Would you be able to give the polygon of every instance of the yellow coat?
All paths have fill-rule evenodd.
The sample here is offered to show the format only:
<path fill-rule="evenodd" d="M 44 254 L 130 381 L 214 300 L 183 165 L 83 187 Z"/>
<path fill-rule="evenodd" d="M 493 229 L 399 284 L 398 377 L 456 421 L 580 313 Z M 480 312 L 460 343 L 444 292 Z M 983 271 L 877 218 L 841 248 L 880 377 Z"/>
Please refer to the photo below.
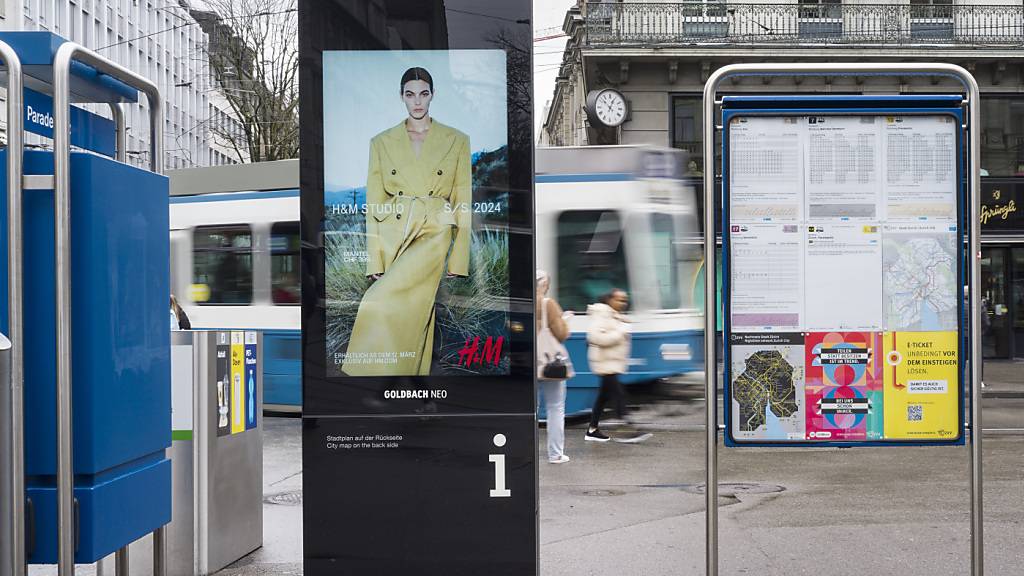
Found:
<path fill-rule="evenodd" d="M 399 212 L 408 212 L 415 199 L 428 202 L 425 209 L 439 211 L 442 223 L 456 226 L 455 239 L 449 258 L 448 273 L 467 277 L 469 266 L 469 253 L 472 219 L 472 192 L 471 161 L 468 135 L 434 120 L 421 147 L 419 158 L 415 156 L 404 121 L 372 138 L 366 193 L 367 203 L 366 227 L 368 255 L 366 275 L 384 273 L 397 256 L 395 249 L 407 238 L 408 226 L 400 220 Z"/>
<path fill-rule="evenodd" d="M 366 275 L 382 274 L 363 295 L 342 365 L 343 372 L 351 376 L 429 375 L 432 357 L 436 294 L 447 264 L 447 273 L 465 276 L 469 275 L 469 253 L 472 219 L 471 159 L 468 136 L 434 120 L 417 157 L 413 150 L 404 122 L 374 137 L 371 142 L 367 187 L 366 235 L 368 256 Z"/>

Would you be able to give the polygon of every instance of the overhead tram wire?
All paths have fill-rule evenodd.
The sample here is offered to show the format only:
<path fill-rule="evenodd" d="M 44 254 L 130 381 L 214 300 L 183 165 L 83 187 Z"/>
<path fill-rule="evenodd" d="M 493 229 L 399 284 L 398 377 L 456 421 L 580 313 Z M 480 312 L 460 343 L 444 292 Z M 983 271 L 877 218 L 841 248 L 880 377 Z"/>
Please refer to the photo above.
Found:
<path fill-rule="evenodd" d="M 177 30 L 188 26 L 199 25 L 199 21 L 192 21 L 177 25 L 152 32 L 139 36 L 123 40 L 94 49 L 96 52 L 124 44 L 140 40 L 166 32 Z M 297 12 L 296 8 L 272 12 L 261 12 L 254 14 L 244 15 L 229 17 L 218 17 L 219 22 L 269 16 L 280 15 Z"/>

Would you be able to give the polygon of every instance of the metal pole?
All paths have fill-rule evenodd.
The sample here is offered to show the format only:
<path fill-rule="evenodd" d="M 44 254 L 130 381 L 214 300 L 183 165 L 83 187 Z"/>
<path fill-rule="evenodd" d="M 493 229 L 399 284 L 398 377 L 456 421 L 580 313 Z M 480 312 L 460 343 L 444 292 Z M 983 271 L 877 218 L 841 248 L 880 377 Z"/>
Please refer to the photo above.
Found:
<path fill-rule="evenodd" d="M 24 109 L 23 104 L 23 78 L 19 56 L 8 44 L 0 42 L 0 56 L 7 69 L 7 170 L 8 254 L 8 336 L 11 343 L 10 364 L 10 381 L 6 396 L 8 402 L 6 423 L 8 440 L 2 451 L 7 450 L 7 460 L 2 465 L 7 467 L 9 477 L 3 499 L 10 503 L 9 511 L 0 518 L 0 532 L 11 535 L 7 538 L 0 538 L 0 571 L 16 576 L 24 576 L 26 563 L 24 476 L 24 416 L 23 393 L 24 367 L 22 273 L 22 181 Z"/>
<path fill-rule="evenodd" d="M 153 576 L 166 576 L 167 571 L 166 552 L 167 548 L 166 531 L 166 527 L 163 526 L 156 529 L 153 533 Z"/>
<path fill-rule="evenodd" d="M 129 547 L 126 546 L 116 551 L 115 556 L 115 576 L 130 576 L 130 568 Z"/>
<path fill-rule="evenodd" d="M 718 70 L 706 83 L 703 100 L 704 198 L 705 222 L 704 226 L 705 272 L 705 339 L 704 346 L 706 382 L 705 398 L 706 402 L 706 487 L 705 491 L 706 509 L 706 576 L 718 576 L 718 475 L 717 444 L 718 431 L 717 422 L 717 361 L 716 352 L 717 336 L 716 327 L 717 307 L 716 288 L 717 274 L 716 261 L 715 208 L 717 199 L 714 186 L 715 166 L 714 141 L 715 127 L 715 94 L 722 70 Z"/>
<path fill-rule="evenodd" d="M 0 501 L 7 502 L 14 502 L 12 483 L 14 475 L 14 463 L 11 457 L 11 430 L 8 421 L 0 424 Z M 9 413 L 11 407 L 10 364 L 11 342 L 0 333 L 0 406 L 4 414 Z M 8 510 L 4 510 L 0 522 L 0 548 L 0 566 L 6 575 L 8 569 L 13 563 L 12 539 L 5 536 L 12 532 L 15 525 L 13 515 Z"/>
<path fill-rule="evenodd" d="M 718 563 L 717 462 L 716 390 L 717 368 L 713 336 L 716 326 L 714 227 L 715 196 L 714 191 L 714 111 L 718 86 L 729 76 L 754 75 L 769 76 L 796 75 L 894 75 L 909 74 L 953 77 L 960 81 L 968 96 L 971 211 L 971 260 L 969 300 L 971 317 L 970 328 L 971 353 L 971 572 L 973 576 L 984 576 L 983 519 L 982 424 L 980 381 L 981 363 L 981 342 L 977 329 L 980 323 L 980 200 L 980 90 L 974 77 L 962 67 L 944 63 L 764 63 L 727 65 L 715 71 L 705 83 L 703 131 L 705 208 L 705 368 L 707 375 L 707 488 L 706 492 L 707 576 L 717 576 Z"/>
<path fill-rule="evenodd" d="M 964 81 L 968 87 L 969 97 L 968 108 L 969 124 L 968 129 L 970 153 L 971 239 L 971 260 L 969 300 L 970 306 L 971 382 L 971 555 L 973 576 L 984 576 L 984 543 L 983 494 L 982 413 L 981 398 L 982 344 L 979 330 L 980 324 L 981 259 L 980 227 L 980 90 L 973 76 L 964 71 Z"/>
<path fill-rule="evenodd" d="M 91 66 L 99 72 L 120 80 L 146 93 L 150 110 L 151 170 L 162 174 L 163 133 L 162 102 L 158 88 L 146 78 L 118 65 L 75 43 L 67 42 L 60 46 L 54 58 L 54 204 L 56 271 L 56 300 L 57 340 L 56 344 L 58 435 L 58 575 L 63 576 L 74 575 L 73 474 L 72 439 L 71 320 L 70 195 L 70 67 L 73 59 Z"/>
<path fill-rule="evenodd" d="M 73 491 L 74 487 L 73 456 L 71 356 L 71 290 L 70 209 L 70 180 L 69 175 L 70 153 L 69 67 L 60 68 L 60 55 L 65 52 L 66 44 L 58 51 L 54 69 L 54 205 L 56 280 L 56 336 L 58 473 L 57 478 L 58 539 L 58 575 L 69 576 L 75 573 L 74 556 Z"/>
<path fill-rule="evenodd" d="M 116 126 L 116 138 L 115 159 L 123 164 L 126 160 L 126 133 L 125 116 L 120 104 L 110 102 L 109 106 Z"/>

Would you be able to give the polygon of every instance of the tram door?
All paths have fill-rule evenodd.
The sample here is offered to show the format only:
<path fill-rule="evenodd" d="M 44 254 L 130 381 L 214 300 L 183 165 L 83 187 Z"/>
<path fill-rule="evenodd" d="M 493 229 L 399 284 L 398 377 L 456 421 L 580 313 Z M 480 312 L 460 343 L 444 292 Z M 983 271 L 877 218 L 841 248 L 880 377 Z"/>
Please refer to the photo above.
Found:
<path fill-rule="evenodd" d="M 986 247 L 983 251 L 981 262 L 982 312 L 984 316 L 982 320 L 983 358 L 1010 358 L 1013 354 L 1013 338 L 1011 322 L 1011 303 L 1008 298 L 1007 287 L 1008 249 L 1004 247 Z"/>

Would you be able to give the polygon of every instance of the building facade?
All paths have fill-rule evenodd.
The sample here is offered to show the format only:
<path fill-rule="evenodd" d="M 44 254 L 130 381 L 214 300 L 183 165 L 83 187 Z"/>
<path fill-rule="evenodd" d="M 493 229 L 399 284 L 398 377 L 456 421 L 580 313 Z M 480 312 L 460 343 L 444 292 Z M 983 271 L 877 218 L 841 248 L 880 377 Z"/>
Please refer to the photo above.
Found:
<path fill-rule="evenodd" d="M 690 152 L 689 172 L 695 179 L 706 169 L 702 149 L 702 91 L 709 74 L 725 64 L 745 62 L 951 62 L 972 72 L 981 87 L 982 170 L 983 284 L 988 320 L 983 341 L 986 357 L 1024 357 L 1024 210 L 1018 208 L 1024 201 L 1024 35 L 1024 8 L 1019 0 L 791 0 L 752 2 L 689 0 L 649 2 L 580 0 L 567 14 L 562 28 L 569 37 L 552 99 L 545 116 L 541 141 L 549 145 L 646 144 L 679 148 Z M 722 89 L 723 94 L 783 94 L 807 92 L 841 94 L 933 93 L 957 88 L 953 80 L 937 77 L 765 77 L 730 79 Z M 619 91 L 627 101 L 628 115 L 622 124 L 612 129 L 589 120 L 585 109 L 587 96 L 607 87 Z"/>
<path fill-rule="evenodd" d="M 216 85 L 207 65 L 207 36 L 189 13 L 188 4 L 177 0 L 0 0 L 0 28 L 7 30 L 46 30 L 78 43 L 151 80 L 158 86 L 165 100 L 164 153 L 163 166 L 168 170 L 239 162 L 234 150 L 211 136 L 211 122 L 237 123 L 223 99 L 216 97 Z M 128 129 L 126 146 L 129 162 L 139 165 L 149 165 L 148 112 L 144 103 L 124 107 Z M 48 145 L 48 141 L 32 136 L 29 144 Z M 100 114 L 110 114 L 102 108 L 95 108 Z"/>

